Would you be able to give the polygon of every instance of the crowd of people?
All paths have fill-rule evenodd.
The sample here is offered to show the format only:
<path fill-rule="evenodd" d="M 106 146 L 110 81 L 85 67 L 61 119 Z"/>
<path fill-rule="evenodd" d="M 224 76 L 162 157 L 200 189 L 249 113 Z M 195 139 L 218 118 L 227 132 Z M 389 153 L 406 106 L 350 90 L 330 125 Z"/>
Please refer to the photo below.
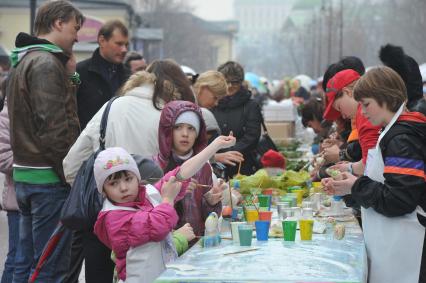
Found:
<path fill-rule="evenodd" d="M 9 248 L 1 283 L 40 282 L 77 282 L 84 262 L 86 282 L 151 282 L 164 270 L 166 263 L 173 261 L 204 235 L 204 223 L 211 211 L 221 214 L 227 187 L 223 181 L 237 174 L 252 175 L 260 168 L 254 152 L 261 135 L 262 105 L 270 99 L 280 100 L 288 96 L 298 107 L 303 125 L 313 129 L 317 136 L 312 147 L 315 157 L 312 180 L 321 181 L 327 194 L 345 197 L 346 204 L 356 211 L 363 229 L 369 262 L 369 282 L 426 282 L 425 236 L 426 214 L 425 174 L 426 102 L 423 96 L 423 84 L 417 62 L 399 47 L 388 44 L 380 49 L 380 58 L 385 65 L 366 72 L 362 61 L 354 56 L 345 57 L 327 68 L 321 81 L 309 88 L 301 80 L 284 81 L 276 94 L 262 93 L 247 83 L 242 65 L 234 61 L 225 62 L 213 70 L 188 76 L 176 62 L 170 59 L 147 62 L 141 54 L 128 50 L 129 34 L 127 27 L 118 20 L 107 21 L 98 32 L 98 47 L 89 58 L 77 63 L 72 50 L 85 17 L 70 1 L 47 1 L 39 7 L 35 21 L 35 36 L 19 32 L 10 59 L 10 69 L 1 85 L 4 106 L 0 114 L 0 171 L 6 175 L 2 209 L 7 211 Z M 65 230 L 41 268 L 36 267 L 48 243 L 61 221 L 61 212 L 80 169 L 88 158 L 99 150 L 100 143 L 105 143 L 106 149 L 97 155 L 93 168 L 97 189 L 105 201 L 92 230 Z M 285 165 L 285 158 L 269 151 L 262 159 L 269 164 L 272 157 L 277 158 L 281 172 Z M 104 141 L 100 136 L 102 117 L 107 108 L 109 112 Z M 329 176 L 327 168 L 341 171 L 342 180 L 336 180 Z M 146 164 L 140 169 L 133 155 L 143 156 Z M 235 202 L 241 197 L 234 191 Z"/>

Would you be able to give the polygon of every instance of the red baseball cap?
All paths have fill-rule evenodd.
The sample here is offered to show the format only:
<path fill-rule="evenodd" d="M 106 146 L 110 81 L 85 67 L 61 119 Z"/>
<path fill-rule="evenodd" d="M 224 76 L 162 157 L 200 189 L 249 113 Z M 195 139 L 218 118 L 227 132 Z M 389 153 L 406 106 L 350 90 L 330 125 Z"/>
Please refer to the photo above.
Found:
<path fill-rule="evenodd" d="M 351 69 L 347 69 L 337 73 L 328 81 L 326 91 L 326 105 L 324 113 L 323 118 L 330 121 L 333 121 L 341 117 L 341 113 L 334 108 L 333 105 L 337 93 L 345 87 L 360 78 L 360 75 L 355 71 Z"/>

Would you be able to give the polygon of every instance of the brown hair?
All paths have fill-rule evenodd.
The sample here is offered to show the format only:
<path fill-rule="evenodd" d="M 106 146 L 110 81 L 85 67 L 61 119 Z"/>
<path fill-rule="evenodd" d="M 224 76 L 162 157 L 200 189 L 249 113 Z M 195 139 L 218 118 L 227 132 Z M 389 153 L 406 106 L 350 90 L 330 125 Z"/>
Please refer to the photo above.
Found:
<path fill-rule="evenodd" d="M 206 71 L 198 76 L 197 80 L 193 86 L 194 89 L 196 94 L 198 94 L 201 88 L 205 86 L 206 87 L 212 92 L 217 95 L 219 99 L 227 95 L 228 93 L 228 88 L 227 83 L 224 76 L 220 72 L 216 71 Z"/>
<path fill-rule="evenodd" d="M 60 1 L 49 1 L 40 6 L 37 13 L 34 25 L 34 29 L 36 36 L 50 33 L 54 24 L 56 20 L 60 20 L 64 22 L 68 22 L 74 17 L 78 24 L 83 25 L 85 19 L 81 12 L 68 1 L 58 0 Z"/>
<path fill-rule="evenodd" d="M 305 128 L 307 127 L 309 122 L 312 121 L 317 120 L 318 122 L 322 122 L 323 118 L 324 106 L 323 100 L 321 98 L 315 97 L 314 98 L 310 98 L 301 108 L 302 123 Z"/>
<path fill-rule="evenodd" d="M 123 177 L 127 177 L 131 176 L 131 171 L 126 170 L 122 170 L 117 172 L 116 172 L 110 175 L 106 178 L 106 181 L 118 180 Z"/>
<path fill-rule="evenodd" d="M 98 33 L 98 40 L 100 36 L 103 36 L 107 41 L 111 38 L 114 31 L 114 30 L 118 29 L 121 33 L 124 36 L 128 37 L 128 30 L 126 26 L 119 20 L 112 20 L 105 22 L 100 29 Z"/>
<path fill-rule="evenodd" d="M 356 84 L 358 80 L 356 80 L 352 82 L 346 86 L 345 86 L 340 90 L 336 93 L 335 98 L 335 100 L 343 96 L 343 88 L 346 88 L 350 90 L 351 91 L 353 91 Z"/>
<path fill-rule="evenodd" d="M 378 67 L 370 70 L 363 76 L 359 80 L 355 86 L 354 91 L 354 96 L 355 100 L 360 101 L 364 98 L 371 98 L 377 101 L 380 107 L 385 104 L 389 111 L 393 112 L 397 112 L 402 103 L 407 102 L 407 91 L 403 80 L 395 71 L 388 67 Z"/>
<path fill-rule="evenodd" d="M 232 83 L 237 83 L 241 84 L 244 80 L 244 70 L 242 66 L 238 63 L 234 61 L 229 61 L 219 66 L 217 70 L 223 74 L 226 79 L 227 82 Z"/>
<path fill-rule="evenodd" d="M 155 60 L 147 67 L 146 71 L 155 75 L 156 79 L 152 101 L 155 108 L 161 111 L 160 104 L 160 98 L 166 103 L 175 100 L 182 100 L 189 101 L 194 103 L 195 99 L 194 94 L 190 86 L 190 83 L 186 76 L 183 72 L 181 68 L 177 63 L 169 59 L 164 60 Z"/>

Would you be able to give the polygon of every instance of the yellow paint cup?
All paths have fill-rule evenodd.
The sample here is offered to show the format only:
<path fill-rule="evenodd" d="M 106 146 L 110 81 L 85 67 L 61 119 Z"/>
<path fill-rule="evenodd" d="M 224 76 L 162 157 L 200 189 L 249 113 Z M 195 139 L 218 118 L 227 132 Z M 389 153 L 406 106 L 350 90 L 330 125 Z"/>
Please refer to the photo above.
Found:
<path fill-rule="evenodd" d="M 313 219 L 301 219 L 300 221 L 299 219 L 300 231 L 300 239 L 303 240 L 312 240 L 313 227 L 314 221 Z"/>
<path fill-rule="evenodd" d="M 301 206 L 303 198 L 304 192 L 306 192 L 302 189 L 297 189 L 299 190 L 293 190 L 292 192 L 296 194 L 297 194 L 297 205 L 300 206 Z"/>
<path fill-rule="evenodd" d="M 253 207 L 246 207 L 245 210 L 245 217 L 248 224 L 252 224 L 259 219 L 259 214 L 257 210 Z"/>

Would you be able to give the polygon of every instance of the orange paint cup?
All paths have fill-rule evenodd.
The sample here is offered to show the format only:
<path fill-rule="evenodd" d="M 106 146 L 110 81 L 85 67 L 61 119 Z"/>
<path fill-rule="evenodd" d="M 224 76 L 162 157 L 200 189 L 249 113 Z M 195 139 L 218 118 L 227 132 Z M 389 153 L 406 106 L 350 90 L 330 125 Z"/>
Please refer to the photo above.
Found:
<path fill-rule="evenodd" d="M 272 215 L 272 211 L 259 211 L 259 220 L 270 221 L 271 221 Z"/>

